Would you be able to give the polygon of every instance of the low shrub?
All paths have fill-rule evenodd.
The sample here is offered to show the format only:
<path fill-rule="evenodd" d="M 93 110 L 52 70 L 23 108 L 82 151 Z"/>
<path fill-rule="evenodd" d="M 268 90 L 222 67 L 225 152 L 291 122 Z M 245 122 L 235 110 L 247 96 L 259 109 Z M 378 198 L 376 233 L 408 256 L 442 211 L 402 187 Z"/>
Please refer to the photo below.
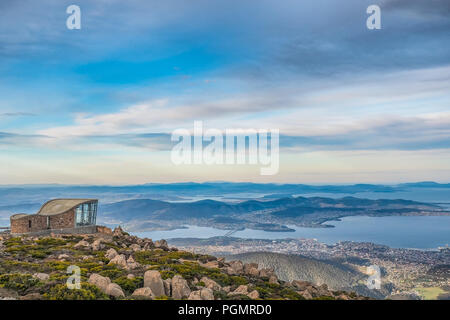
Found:
<path fill-rule="evenodd" d="M 121 276 L 113 281 L 115 283 L 119 285 L 124 291 L 126 295 L 131 295 L 136 289 L 141 288 L 143 287 L 144 283 L 143 277 L 136 277 L 132 279 L 130 279 L 125 276 Z"/>
<path fill-rule="evenodd" d="M 28 289 L 39 285 L 40 281 L 28 274 L 21 274 L 16 273 L 12 274 L 8 274 L 0 275 L 0 287 L 1 287 L 13 290 L 17 292 L 21 295 L 24 295 Z"/>
<path fill-rule="evenodd" d="M 83 282 L 80 289 L 69 289 L 66 284 L 59 284 L 52 287 L 48 292 L 43 295 L 44 299 L 51 300 L 106 300 L 110 298 L 107 295 L 101 292 L 99 288 L 94 285 L 84 282 Z"/>

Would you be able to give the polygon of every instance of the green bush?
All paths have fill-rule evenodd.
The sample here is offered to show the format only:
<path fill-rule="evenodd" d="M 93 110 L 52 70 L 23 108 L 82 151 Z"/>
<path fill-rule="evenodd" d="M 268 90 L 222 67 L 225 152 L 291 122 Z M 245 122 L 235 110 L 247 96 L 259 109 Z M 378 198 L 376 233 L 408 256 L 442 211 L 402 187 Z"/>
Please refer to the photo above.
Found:
<path fill-rule="evenodd" d="M 43 238 L 36 241 L 37 244 L 43 246 L 61 246 L 66 244 L 68 242 L 62 239 L 47 237 L 48 238 Z"/>
<path fill-rule="evenodd" d="M 105 277 L 109 277 L 112 280 L 116 279 L 127 274 L 125 270 L 122 269 L 115 265 L 99 265 L 99 266 L 91 268 L 90 271 L 92 273 L 97 273 Z"/>
<path fill-rule="evenodd" d="M 44 299 L 51 300 L 91 300 L 110 299 L 107 295 L 103 293 L 95 286 L 91 284 L 83 282 L 80 289 L 69 289 L 66 284 L 59 284 L 51 288 L 48 292 L 43 295 Z"/>
<path fill-rule="evenodd" d="M 47 250 L 30 250 L 29 252 L 30 254 L 33 258 L 42 259 L 46 258 L 51 252 Z"/>
<path fill-rule="evenodd" d="M 14 237 L 16 238 L 11 238 L 5 241 L 4 240 L 4 245 L 6 245 L 8 247 L 12 246 L 21 245 L 23 244 L 22 239 L 19 237 Z"/>
<path fill-rule="evenodd" d="M 29 289 L 40 284 L 40 281 L 28 274 L 21 274 L 16 273 L 12 274 L 8 274 L 0 275 L 0 287 L 10 289 L 18 292 L 20 295 L 24 295 L 28 289 Z"/>
<path fill-rule="evenodd" d="M 128 279 L 125 275 L 114 280 L 113 282 L 119 285 L 124 291 L 126 295 L 131 295 L 136 289 L 141 288 L 143 287 L 144 283 L 143 277 L 136 277 L 132 279 Z"/>

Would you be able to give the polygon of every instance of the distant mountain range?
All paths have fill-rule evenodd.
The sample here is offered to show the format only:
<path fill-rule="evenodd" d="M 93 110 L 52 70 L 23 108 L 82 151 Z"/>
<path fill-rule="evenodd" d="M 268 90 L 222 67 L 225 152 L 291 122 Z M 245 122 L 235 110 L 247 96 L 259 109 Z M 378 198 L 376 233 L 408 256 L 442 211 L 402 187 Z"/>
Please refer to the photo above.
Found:
<path fill-rule="evenodd" d="M 99 209 L 103 218 L 125 224 L 129 231 L 145 231 L 149 230 L 179 228 L 185 225 L 212 226 L 222 229 L 241 229 L 246 228 L 270 231 L 292 231 L 285 225 L 294 225 L 312 227 L 323 227 L 323 222 L 347 216 L 360 215 L 380 216 L 399 215 L 412 215 L 449 214 L 436 205 L 406 200 L 373 200 L 348 197 L 337 199 L 318 197 L 287 197 L 279 199 L 262 201 L 254 200 L 243 201 L 238 203 L 231 203 L 209 200 L 204 200 L 193 202 L 168 202 L 156 200 L 128 200 L 110 204 L 101 205 Z"/>
<path fill-rule="evenodd" d="M 248 199 L 266 197 L 278 198 L 296 195 L 322 193 L 354 195 L 360 193 L 387 193 L 406 192 L 416 189 L 450 189 L 450 184 L 441 184 L 433 182 L 426 182 L 408 183 L 393 185 L 362 184 L 344 185 L 323 185 L 260 183 L 209 182 L 201 183 L 188 182 L 186 183 L 172 183 L 164 184 L 154 183 L 139 185 L 113 186 L 92 185 L 60 185 L 56 184 L 42 185 L 0 185 L 0 206 L 13 205 L 28 203 L 35 203 L 39 204 L 53 198 L 81 197 L 97 198 L 103 203 L 108 203 L 132 199 L 149 199 L 169 201 L 179 201 L 189 199 L 202 199 L 216 197 L 225 199 L 229 197 Z"/>
<path fill-rule="evenodd" d="M 289 223 L 309 226 L 319 224 L 329 220 L 350 215 L 421 214 L 422 211 L 437 211 L 436 207 L 428 206 L 418 203 L 409 203 L 396 200 L 395 205 L 379 200 L 365 206 L 363 197 L 374 199 L 386 197 L 392 199 L 399 198 L 415 200 L 419 198 L 425 202 L 432 201 L 450 207 L 446 200 L 450 198 L 450 184 L 441 184 L 433 182 L 408 183 L 395 185 L 359 184 L 347 185 L 315 185 L 297 184 L 212 182 L 198 183 L 189 182 L 163 184 L 155 183 L 139 185 L 113 186 L 61 185 L 56 184 L 44 185 L 0 185 L 0 225 L 8 224 L 9 216 L 15 213 L 35 213 L 48 199 L 61 198 L 97 198 L 106 215 L 104 223 L 125 222 L 140 229 L 151 230 L 178 227 L 183 223 L 193 223 L 199 225 L 212 225 L 226 229 L 250 227 L 258 229 L 281 231 L 290 231 L 283 225 Z M 329 194 L 332 198 L 349 195 L 358 195 L 358 198 L 346 197 L 333 204 L 333 199 L 324 198 Z M 300 195 L 322 196 L 313 198 L 297 197 Z M 103 217 L 103 211 L 99 211 L 99 219 Z M 258 216 L 253 213 L 263 210 Z"/>

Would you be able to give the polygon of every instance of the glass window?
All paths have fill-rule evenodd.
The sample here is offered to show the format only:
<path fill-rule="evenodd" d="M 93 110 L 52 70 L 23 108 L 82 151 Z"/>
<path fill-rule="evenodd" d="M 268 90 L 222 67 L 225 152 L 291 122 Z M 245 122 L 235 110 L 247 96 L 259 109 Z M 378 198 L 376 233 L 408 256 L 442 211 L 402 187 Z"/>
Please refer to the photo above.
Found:
<path fill-rule="evenodd" d="M 89 202 L 91 203 L 86 203 L 79 206 L 75 209 L 76 217 L 76 225 L 79 226 L 90 225 L 94 225 L 96 224 L 97 202 Z"/>

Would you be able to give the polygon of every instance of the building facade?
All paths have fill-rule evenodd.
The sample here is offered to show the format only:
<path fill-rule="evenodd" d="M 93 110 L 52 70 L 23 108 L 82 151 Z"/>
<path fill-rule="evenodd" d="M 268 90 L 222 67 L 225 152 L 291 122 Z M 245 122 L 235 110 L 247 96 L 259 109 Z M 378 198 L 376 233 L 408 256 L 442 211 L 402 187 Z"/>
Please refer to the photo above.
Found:
<path fill-rule="evenodd" d="M 65 232 L 89 231 L 89 229 L 95 230 L 98 202 L 96 199 L 54 199 L 45 203 L 36 214 L 16 214 L 10 217 L 11 234 L 37 233 L 41 233 L 57 231 Z"/>

